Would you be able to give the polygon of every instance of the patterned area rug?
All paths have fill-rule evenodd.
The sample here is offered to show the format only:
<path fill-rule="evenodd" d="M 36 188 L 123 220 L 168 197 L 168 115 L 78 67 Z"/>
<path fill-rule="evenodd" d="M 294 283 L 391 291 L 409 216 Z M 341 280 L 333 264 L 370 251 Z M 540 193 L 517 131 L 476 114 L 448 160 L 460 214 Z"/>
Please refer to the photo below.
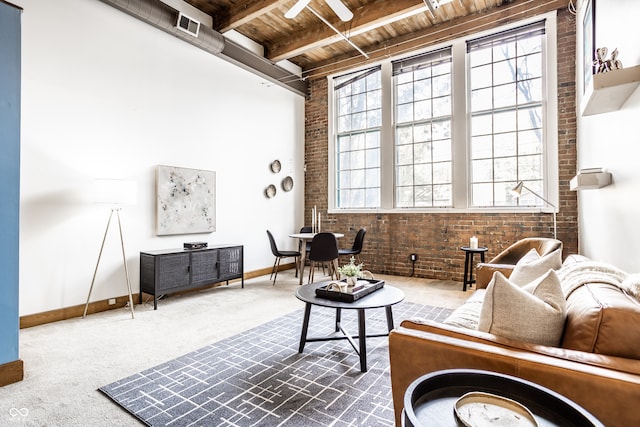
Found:
<path fill-rule="evenodd" d="M 346 340 L 307 343 L 302 355 L 298 351 L 303 312 L 299 310 L 244 332 L 100 388 L 103 393 L 147 425 L 160 426 L 392 426 L 394 421 L 388 362 L 388 338 L 367 338 L 368 372 L 360 372 L 359 357 Z M 446 318 L 453 310 L 404 302 L 393 307 L 395 325 L 405 318 L 422 317 L 440 321 Z M 326 336 L 334 330 L 335 310 L 314 306 L 311 313 L 308 337 Z M 385 309 L 366 310 L 367 334 L 386 332 Z M 341 323 L 346 330 L 357 334 L 357 311 L 343 310 Z"/>

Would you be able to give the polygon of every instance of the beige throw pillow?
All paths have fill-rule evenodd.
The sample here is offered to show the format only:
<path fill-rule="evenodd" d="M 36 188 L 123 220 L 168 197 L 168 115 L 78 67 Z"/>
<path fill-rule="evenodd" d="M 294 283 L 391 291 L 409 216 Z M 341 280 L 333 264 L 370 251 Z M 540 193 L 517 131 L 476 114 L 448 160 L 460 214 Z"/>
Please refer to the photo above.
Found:
<path fill-rule="evenodd" d="M 504 337 L 532 343 L 553 346 L 559 346 L 564 328 L 566 314 L 565 301 L 559 279 L 554 270 L 548 270 L 546 274 L 529 284 L 523 287 L 515 285 L 500 272 L 496 272 L 487 288 L 479 319 L 478 330 Z"/>
<path fill-rule="evenodd" d="M 562 250 L 560 248 L 552 252 L 541 257 L 535 249 L 531 249 L 528 253 L 519 260 L 509 278 L 512 283 L 521 286 L 528 284 L 547 273 L 549 269 L 558 270 L 562 265 Z"/>

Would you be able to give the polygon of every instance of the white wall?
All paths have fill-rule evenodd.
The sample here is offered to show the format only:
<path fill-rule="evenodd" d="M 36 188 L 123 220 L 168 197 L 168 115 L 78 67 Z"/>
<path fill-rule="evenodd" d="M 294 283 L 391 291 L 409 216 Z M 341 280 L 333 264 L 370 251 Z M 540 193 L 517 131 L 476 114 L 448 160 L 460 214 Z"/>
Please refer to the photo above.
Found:
<path fill-rule="evenodd" d="M 580 191 L 578 195 L 579 207 L 579 239 L 580 251 L 592 259 L 611 263 L 628 272 L 640 272 L 640 226 L 638 220 L 640 216 L 640 166 L 640 90 L 636 90 L 619 111 L 578 118 L 578 168 L 604 167 L 613 174 L 613 185 L 601 189 Z M 640 27 L 637 19 L 640 14 L 640 3 L 636 0 L 609 0 L 596 2 L 596 47 L 607 47 L 610 53 L 617 46 L 624 68 L 640 64 Z M 578 34 L 578 50 L 582 46 Z"/>
<path fill-rule="evenodd" d="M 182 41 L 133 18 L 97 0 L 69 0 L 41 1 L 13 0 L 23 8 L 21 188 L 20 285 L 20 315 L 26 315 L 85 303 L 110 209 L 91 203 L 90 188 L 96 178 L 131 179 L 138 183 L 138 204 L 124 209 L 122 217 L 129 272 L 135 293 L 139 288 L 139 251 L 181 247 L 184 241 L 243 244 L 245 248 L 245 272 L 270 267 L 273 261 L 265 230 L 272 229 L 282 247 L 293 248 L 295 243 L 285 236 L 303 226 L 304 99 Z M 155 235 L 155 169 L 158 164 L 217 171 L 217 229 L 216 233 L 159 237 Z M 99 300 L 127 294 L 116 226 L 110 229 L 91 300 Z M 280 190 L 274 199 L 265 199 L 264 188 L 273 182 L 277 187 L 286 175 L 292 175 L 295 185 L 289 194 Z M 268 168 L 275 158 L 281 161 L 284 169 L 276 176 Z"/>

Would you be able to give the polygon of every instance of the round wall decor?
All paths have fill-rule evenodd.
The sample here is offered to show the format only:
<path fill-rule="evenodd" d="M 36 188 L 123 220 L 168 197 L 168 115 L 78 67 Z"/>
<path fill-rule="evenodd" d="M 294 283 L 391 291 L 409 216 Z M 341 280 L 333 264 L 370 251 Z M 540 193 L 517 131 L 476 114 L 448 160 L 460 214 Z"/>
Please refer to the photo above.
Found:
<path fill-rule="evenodd" d="M 289 176 L 288 176 L 282 180 L 282 189 L 286 192 L 291 191 L 291 190 L 293 187 L 293 179 Z"/>
<path fill-rule="evenodd" d="M 276 189 L 275 185 L 271 184 L 265 190 L 265 194 L 267 198 L 273 198 L 276 194 Z"/>
<path fill-rule="evenodd" d="M 273 173 L 279 173 L 281 169 L 281 164 L 279 160 L 275 160 L 271 163 L 270 168 Z"/>

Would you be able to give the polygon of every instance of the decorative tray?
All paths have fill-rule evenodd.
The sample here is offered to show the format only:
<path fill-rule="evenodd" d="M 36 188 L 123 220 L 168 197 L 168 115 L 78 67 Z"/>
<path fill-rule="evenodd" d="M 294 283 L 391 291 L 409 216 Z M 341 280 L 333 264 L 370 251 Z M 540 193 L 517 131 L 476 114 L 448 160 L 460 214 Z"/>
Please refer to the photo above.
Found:
<path fill-rule="evenodd" d="M 370 279 L 358 279 L 357 284 L 351 289 L 347 291 L 332 290 L 346 287 L 346 280 L 336 281 L 329 282 L 327 285 L 320 287 L 315 290 L 316 296 L 336 301 L 349 302 L 353 302 L 376 291 L 384 286 L 384 280 Z"/>
<path fill-rule="evenodd" d="M 458 420 L 466 427 L 497 427 L 501 426 L 510 427 L 539 427 L 533 415 L 526 407 L 515 401 L 495 394 L 480 392 L 468 392 L 457 400 L 454 407 L 455 414 Z"/>

